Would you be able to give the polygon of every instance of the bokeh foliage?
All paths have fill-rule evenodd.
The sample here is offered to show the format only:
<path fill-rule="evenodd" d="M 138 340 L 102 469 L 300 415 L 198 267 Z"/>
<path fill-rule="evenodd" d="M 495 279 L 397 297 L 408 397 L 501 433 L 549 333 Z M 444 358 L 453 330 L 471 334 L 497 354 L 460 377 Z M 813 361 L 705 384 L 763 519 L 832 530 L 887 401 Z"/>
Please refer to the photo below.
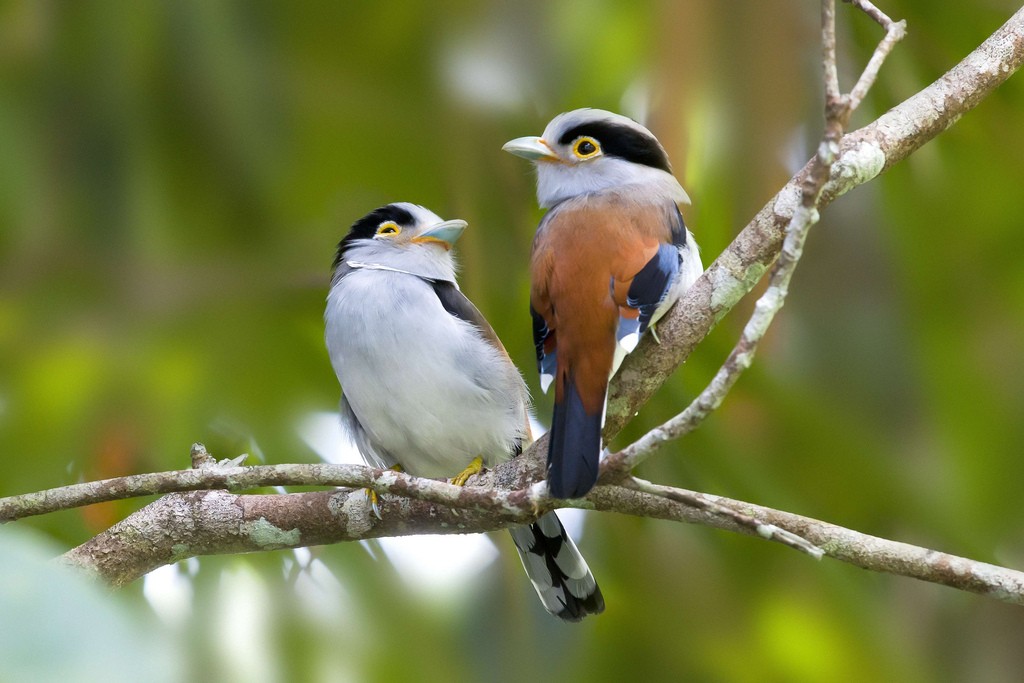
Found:
<path fill-rule="evenodd" d="M 647 116 L 695 204 L 685 213 L 708 263 L 809 155 L 821 128 L 817 3 L 785 2 L 333 2 L 14 2 L 0 3 L 0 496 L 76 481 L 185 466 L 193 440 L 223 458 L 247 451 L 273 463 L 317 460 L 295 431 L 303 414 L 335 407 L 339 391 L 323 350 L 321 316 L 333 246 L 353 220 L 382 203 L 406 199 L 471 223 L 459 247 L 463 288 L 487 315 L 538 395 L 529 335 L 526 263 L 538 211 L 527 165 L 499 151 L 505 139 L 538 132 L 559 111 L 590 105 Z M 789 301 L 752 369 L 709 423 L 644 466 L 645 478 L 752 501 L 986 561 L 1024 567 L 1024 515 L 1020 507 L 1024 434 L 1024 80 L 1018 75 L 959 123 L 886 175 L 834 203 L 812 234 Z M 806 558 L 775 545 L 703 529 L 614 516 L 590 516 L 583 548 L 608 598 L 608 613 L 578 626 L 559 625 L 540 611 L 509 549 L 452 609 L 415 599 L 393 569 L 355 545 L 317 549 L 348 595 L 332 616 L 312 614 L 293 599 L 294 582 L 280 579 L 287 554 L 201 560 L 184 656 L 193 674 L 252 680 L 248 671 L 210 643 L 225 582 L 258 587 L 271 666 L 256 676 L 302 680 L 499 680 L 688 678 L 714 680 L 1013 680 L 1023 664 L 1024 612 L 983 598 Z M 1016 7 L 1008 0 L 961 3 L 889 0 L 880 5 L 910 28 L 853 124 L 862 125 L 935 79 L 995 30 Z M 672 415 L 708 380 L 738 335 L 749 302 L 727 318 L 632 424 L 619 444 Z M 132 500 L 17 523 L 67 547 L 79 543 L 142 504 Z M 841 75 L 847 88 L 881 34 L 874 24 L 840 4 Z M 144 602 L 138 587 L 121 600 Z"/>

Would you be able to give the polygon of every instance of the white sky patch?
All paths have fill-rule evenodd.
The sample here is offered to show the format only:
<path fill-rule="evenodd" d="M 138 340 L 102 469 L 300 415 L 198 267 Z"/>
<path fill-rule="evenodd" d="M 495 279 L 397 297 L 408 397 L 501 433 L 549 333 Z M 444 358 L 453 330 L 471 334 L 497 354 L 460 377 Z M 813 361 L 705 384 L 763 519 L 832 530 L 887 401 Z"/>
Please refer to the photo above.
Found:
<path fill-rule="evenodd" d="M 178 564 L 160 566 L 143 577 L 143 595 L 153 610 L 163 622 L 175 628 L 183 628 L 192 613 L 193 588 L 191 579 Z"/>
<path fill-rule="evenodd" d="M 396 569 L 415 591 L 430 597 L 443 597 L 446 601 L 463 592 L 466 584 L 481 574 L 499 555 L 496 545 L 486 536 L 481 534 L 461 534 L 457 535 L 423 535 L 380 539 L 381 548 Z"/>
<path fill-rule="evenodd" d="M 651 99 L 651 89 L 647 77 L 637 77 L 625 90 L 620 100 L 620 111 L 625 115 L 646 126 L 649 118 Z"/>
<path fill-rule="evenodd" d="M 548 427 L 537 420 L 536 417 L 531 414 L 529 417 L 532 434 L 534 439 L 538 439 L 548 431 Z"/>
<path fill-rule="evenodd" d="M 295 560 L 298 562 L 299 566 L 305 568 L 309 566 L 313 559 L 312 553 L 309 548 L 301 547 L 292 550 Z"/>
<path fill-rule="evenodd" d="M 807 141 L 808 134 L 806 125 L 801 124 L 794 126 L 786 140 L 777 153 L 778 158 L 788 173 L 795 175 L 807 162 L 813 152 Z"/>
<path fill-rule="evenodd" d="M 309 413 L 300 419 L 297 430 L 304 442 L 325 462 L 336 464 L 365 464 L 349 435 L 342 427 L 339 414 L 335 411 L 317 411 Z"/>
<path fill-rule="evenodd" d="M 496 110 L 514 110 L 522 105 L 525 93 L 531 92 L 525 69 L 520 57 L 521 48 L 507 32 L 486 30 L 450 42 L 442 60 L 442 76 L 454 95 L 468 103 Z"/>
<path fill-rule="evenodd" d="M 461 534 L 457 535 L 426 535 L 378 539 L 380 547 L 397 571 L 414 591 L 431 597 L 443 592 L 449 600 L 474 576 L 483 572 L 498 556 L 497 546 L 483 534 Z M 308 414 L 299 422 L 298 431 L 303 441 L 326 462 L 341 464 L 363 464 L 363 460 L 349 437 L 343 430 L 337 412 L 321 411 Z M 367 551 L 373 554 L 370 546 L 366 544 Z"/>
<path fill-rule="evenodd" d="M 307 613 L 312 615 L 324 624 L 335 624 L 346 629 L 346 633 L 351 636 L 359 630 L 358 625 L 347 618 L 355 613 L 350 597 L 341 582 L 325 563 L 318 559 L 311 559 L 297 575 L 295 583 L 295 593 Z"/>
<path fill-rule="evenodd" d="M 229 680 L 250 683 L 271 682 L 282 679 L 276 665 L 278 658 L 272 644 L 269 629 L 272 607 L 267 587 L 254 570 L 243 563 L 224 570 L 220 578 L 220 587 L 217 593 L 219 606 L 214 612 L 217 618 L 215 642 L 221 653 L 225 673 L 230 672 Z"/>

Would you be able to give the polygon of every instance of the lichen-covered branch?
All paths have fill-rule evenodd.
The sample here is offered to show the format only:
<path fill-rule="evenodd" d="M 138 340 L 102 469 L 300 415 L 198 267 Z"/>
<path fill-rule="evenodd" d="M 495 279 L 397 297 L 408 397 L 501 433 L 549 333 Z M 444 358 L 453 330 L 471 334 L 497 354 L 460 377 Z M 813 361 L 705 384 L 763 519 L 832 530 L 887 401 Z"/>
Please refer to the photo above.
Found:
<path fill-rule="evenodd" d="M 380 501 L 381 519 L 374 515 L 363 491 L 342 490 L 260 495 L 239 495 L 224 491 L 209 490 L 165 495 L 61 557 L 63 563 L 80 568 L 116 587 L 124 586 L 155 568 L 194 556 L 274 550 L 390 536 L 424 533 L 462 533 L 486 531 L 504 527 L 511 521 L 528 519 L 530 504 L 521 499 L 519 508 L 494 501 L 492 489 L 465 489 L 491 500 L 483 511 L 458 509 L 429 502 L 396 496 L 383 496 Z M 520 514 L 502 514 L 501 509 L 519 509 Z"/>
<path fill-rule="evenodd" d="M 457 510 L 432 503 L 391 496 L 382 498 L 382 520 L 374 517 L 361 491 L 329 491 L 265 495 L 239 495 L 223 491 L 203 491 L 166 495 L 82 545 L 66 553 L 60 561 L 83 570 L 114 586 L 123 586 L 162 565 L 199 555 L 263 551 L 408 534 L 474 533 L 495 530 L 532 517 L 535 513 L 526 496 L 509 504 L 495 503 L 487 509 Z M 664 487 L 656 495 L 620 486 L 597 486 L 586 501 L 573 501 L 578 505 L 606 511 L 709 526 L 763 538 L 769 536 L 756 527 L 719 512 L 713 505 L 705 509 L 676 501 L 701 498 L 810 542 L 825 552 L 825 556 L 874 571 L 915 578 L 989 596 L 1013 604 L 1024 605 L 1024 573 L 928 549 L 871 536 L 820 521 L 735 500 Z"/>

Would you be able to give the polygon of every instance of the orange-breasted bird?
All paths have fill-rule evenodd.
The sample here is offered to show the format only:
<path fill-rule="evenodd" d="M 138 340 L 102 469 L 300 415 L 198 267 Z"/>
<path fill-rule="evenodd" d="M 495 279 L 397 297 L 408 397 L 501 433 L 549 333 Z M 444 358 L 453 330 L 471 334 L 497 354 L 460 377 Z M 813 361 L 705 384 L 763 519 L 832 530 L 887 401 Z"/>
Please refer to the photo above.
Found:
<path fill-rule="evenodd" d="M 696 242 L 684 223 L 679 207 L 690 200 L 673 174 L 664 148 L 646 127 L 624 116 L 598 109 L 580 109 L 555 116 L 540 137 L 521 137 L 505 143 L 503 150 L 533 161 L 537 172 L 537 196 L 540 207 L 548 209 L 537 230 L 531 256 L 531 315 L 542 391 L 555 384 L 555 403 L 548 452 L 548 482 L 551 495 L 562 499 L 585 496 L 597 479 L 608 380 L 641 337 L 703 272 Z"/>

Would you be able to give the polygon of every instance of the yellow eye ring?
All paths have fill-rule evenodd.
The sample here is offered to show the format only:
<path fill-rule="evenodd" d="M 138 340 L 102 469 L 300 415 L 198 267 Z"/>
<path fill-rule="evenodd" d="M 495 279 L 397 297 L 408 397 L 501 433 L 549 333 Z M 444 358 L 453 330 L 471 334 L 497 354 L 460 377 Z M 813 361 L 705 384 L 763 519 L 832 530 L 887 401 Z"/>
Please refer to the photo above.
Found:
<path fill-rule="evenodd" d="M 375 236 L 390 237 L 394 237 L 401 233 L 401 227 L 392 221 L 387 221 L 380 224 L 375 232 Z"/>
<path fill-rule="evenodd" d="M 591 158 L 601 153 L 600 143 L 596 140 L 588 136 L 581 136 L 574 141 L 572 148 L 573 153 L 578 159 L 583 160 Z"/>

